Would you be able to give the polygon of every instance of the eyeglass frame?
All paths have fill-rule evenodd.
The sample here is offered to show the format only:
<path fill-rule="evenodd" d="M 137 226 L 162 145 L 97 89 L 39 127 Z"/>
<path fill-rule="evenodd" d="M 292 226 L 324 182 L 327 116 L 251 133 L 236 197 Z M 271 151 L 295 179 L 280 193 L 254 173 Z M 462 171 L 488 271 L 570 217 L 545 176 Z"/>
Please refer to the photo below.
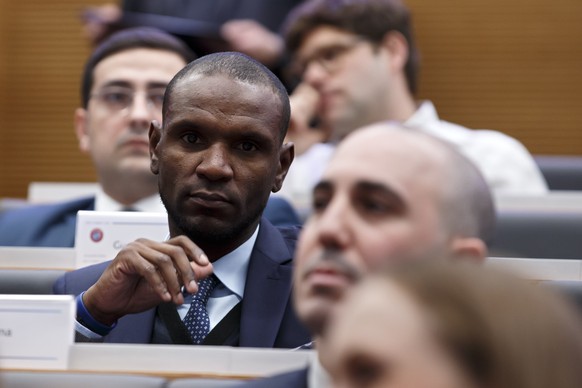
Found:
<path fill-rule="evenodd" d="M 295 75 L 298 75 L 301 79 L 309 67 L 313 63 L 317 63 L 326 73 L 331 74 L 338 70 L 344 57 L 362 43 L 374 43 L 362 36 L 355 38 L 349 44 L 336 44 L 324 47 L 311 54 L 306 60 L 300 61 L 296 61 L 293 65 Z M 333 54 L 333 58 L 325 58 L 325 55 Z"/>
<path fill-rule="evenodd" d="M 141 92 L 127 86 L 114 84 L 103 86 L 100 90 L 89 95 L 89 99 L 96 98 L 105 107 L 112 112 L 127 114 L 132 106 L 134 105 L 136 93 L 145 93 L 146 105 L 151 113 L 153 109 L 157 113 L 162 111 L 164 96 L 166 88 L 165 86 L 156 86 L 147 88 L 146 92 Z M 124 96 L 128 100 L 124 102 L 108 100 L 107 96 L 113 97 L 115 94 Z"/>

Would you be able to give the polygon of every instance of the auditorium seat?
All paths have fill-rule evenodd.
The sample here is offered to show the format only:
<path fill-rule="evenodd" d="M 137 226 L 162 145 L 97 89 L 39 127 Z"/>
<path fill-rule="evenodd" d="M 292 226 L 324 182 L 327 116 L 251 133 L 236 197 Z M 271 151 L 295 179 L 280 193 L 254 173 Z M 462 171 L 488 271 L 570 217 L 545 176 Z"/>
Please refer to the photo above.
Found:
<path fill-rule="evenodd" d="M 534 158 L 546 180 L 551 191 L 552 190 L 582 190 L 582 156 L 561 156 L 537 155 Z"/>
<path fill-rule="evenodd" d="M 221 379 L 199 378 L 182 378 L 171 381 L 167 384 L 167 388 L 225 388 L 229 387 L 240 386 L 245 380 L 231 379 Z"/>
<path fill-rule="evenodd" d="M 24 270 L 10 269 L 0 269 L 0 294 L 52 294 L 52 286 L 57 279 L 66 272 L 63 270 L 44 270 L 28 269 Z"/>
<path fill-rule="evenodd" d="M 550 287 L 565 295 L 569 299 L 577 306 L 578 310 L 582 313 L 582 281 L 557 281 L 546 281 L 542 282 L 543 285 Z"/>
<path fill-rule="evenodd" d="M 506 210 L 498 210 L 498 216 L 496 232 L 491 244 L 489 255 L 493 257 L 549 258 L 566 259 L 582 259 L 582 212 L 567 209 L 550 211 L 529 209 L 519 210 Z"/>
<path fill-rule="evenodd" d="M 59 372 L 32 372 L 0 371 L 0 387 L 5 388 L 27 388 L 36 387 L 59 388 L 100 388 L 104 387 L 111 388 L 165 388 L 166 380 L 160 377 L 142 376 L 112 374 L 108 375 L 104 373 L 81 373 Z"/>

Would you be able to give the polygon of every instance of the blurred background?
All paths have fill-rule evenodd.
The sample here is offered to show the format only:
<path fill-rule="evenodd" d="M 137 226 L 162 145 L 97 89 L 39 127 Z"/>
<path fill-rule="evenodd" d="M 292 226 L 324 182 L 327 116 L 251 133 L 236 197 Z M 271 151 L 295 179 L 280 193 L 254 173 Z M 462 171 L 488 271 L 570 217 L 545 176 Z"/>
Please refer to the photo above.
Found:
<path fill-rule="evenodd" d="M 442 118 L 471 128 L 500 130 L 522 141 L 533 154 L 568 155 L 582 155 L 582 0 L 406 0 L 412 11 L 418 45 L 421 52 L 421 73 L 419 98 L 429 98 L 437 105 Z M 105 4 L 96 0 L 0 0 L 0 197 L 25 198 L 31 181 L 92 182 L 95 178 L 89 159 L 78 150 L 73 127 L 73 111 L 80 104 L 79 79 L 84 62 L 90 52 L 90 43 L 83 34 L 80 16 L 86 7 Z"/>

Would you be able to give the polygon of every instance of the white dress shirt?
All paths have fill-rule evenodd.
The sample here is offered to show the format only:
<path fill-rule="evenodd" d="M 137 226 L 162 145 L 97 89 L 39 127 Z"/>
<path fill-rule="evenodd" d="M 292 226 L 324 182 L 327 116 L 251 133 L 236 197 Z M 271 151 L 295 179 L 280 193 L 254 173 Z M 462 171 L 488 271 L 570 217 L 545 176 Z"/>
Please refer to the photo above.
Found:
<path fill-rule="evenodd" d="M 242 300 L 246 283 L 246 277 L 251 254 L 258 235 L 259 228 L 259 226 L 248 240 L 233 251 L 222 257 L 213 263 L 213 273 L 221 281 L 211 293 L 207 303 L 207 310 L 209 317 L 211 330 L 225 317 L 232 308 Z M 186 302 L 177 308 L 179 315 L 183 321 L 190 306 L 191 300 L 191 296 L 184 301 Z"/>
<path fill-rule="evenodd" d="M 479 168 L 495 195 L 513 194 L 518 195 L 542 195 L 548 193 L 548 187 L 539 168 L 531 155 L 519 141 L 498 131 L 486 130 L 472 130 L 440 119 L 432 102 L 423 100 L 413 115 L 401 125 L 406 127 L 420 130 L 453 144 Z M 294 205 L 304 220 L 311 210 L 311 199 L 313 187 L 318 183 L 322 176 L 323 172 L 335 149 L 336 145 L 331 143 L 320 143 L 311 147 L 304 153 L 295 157 L 286 177 L 282 188 L 278 194 L 284 197 Z"/>
<path fill-rule="evenodd" d="M 127 206 L 116 201 L 105 193 L 101 187 L 99 186 L 95 196 L 95 211 L 120 211 L 127 207 Z M 156 194 L 142 199 L 130 206 L 137 211 L 148 212 L 161 212 L 166 213 L 166 210 L 158 194 Z"/>
<path fill-rule="evenodd" d="M 312 353 L 307 373 L 307 388 L 328 388 L 332 387 L 331 378 L 327 372 L 321 364 L 319 360 L 318 354 L 316 351 Z"/>

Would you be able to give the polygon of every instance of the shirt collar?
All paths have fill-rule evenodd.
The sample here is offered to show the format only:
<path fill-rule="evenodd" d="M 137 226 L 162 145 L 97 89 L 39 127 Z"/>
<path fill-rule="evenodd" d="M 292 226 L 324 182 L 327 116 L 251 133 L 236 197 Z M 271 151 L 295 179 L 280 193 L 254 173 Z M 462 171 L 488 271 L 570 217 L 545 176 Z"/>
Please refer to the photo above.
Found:
<path fill-rule="evenodd" d="M 418 108 L 411 117 L 406 120 L 403 125 L 409 128 L 418 128 L 423 129 L 427 124 L 432 122 L 439 121 L 439 118 L 436 109 L 431 101 L 426 100 L 419 103 Z"/>
<path fill-rule="evenodd" d="M 233 251 L 213 262 L 213 272 L 225 287 L 242 299 L 244 295 L 244 290 L 246 282 L 246 277 L 251 254 L 258 235 L 259 225 L 250 238 Z"/>
<path fill-rule="evenodd" d="M 314 351 L 311 357 L 310 362 L 308 370 L 307 381 L 307 388 L 327 388 L 332 386 L 330 377 L 326 370 L 324 369 L 319 360 L 318 353 Z"/>
<path fill-rule="evenodd" d="M 126 207 L 112 198 L 104 192 L 100 185 L 95 196 L 95 211 L 119 211 Z M 130 206 L 138 211 L 147 212 L 167 212 L 158 194 L 157 194 L 144 198 Z"/>

